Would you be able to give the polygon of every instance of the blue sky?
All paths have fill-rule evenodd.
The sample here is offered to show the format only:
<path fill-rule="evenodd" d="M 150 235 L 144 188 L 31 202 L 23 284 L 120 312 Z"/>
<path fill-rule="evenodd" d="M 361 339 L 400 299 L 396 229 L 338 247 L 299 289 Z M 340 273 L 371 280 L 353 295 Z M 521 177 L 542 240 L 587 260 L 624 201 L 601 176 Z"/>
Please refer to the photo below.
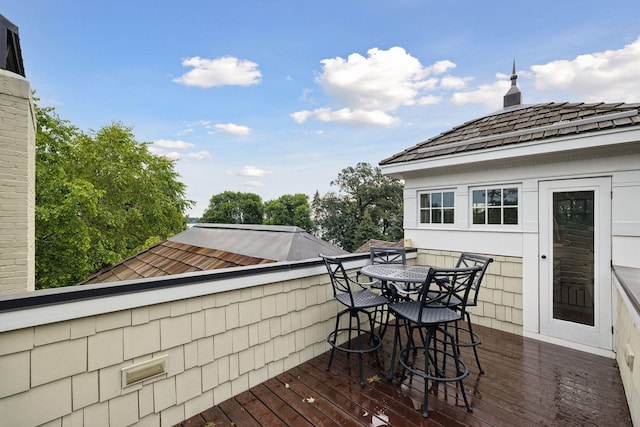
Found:
<path fill-rule="evenodd" d="M 330 184 L 342 169 L 364 161 L 376 166 L 379 161 L 466 121 L 501 109 L 514 57 L 524 103 L 552 102 L 640 102 L 640 1 L 545 1 L 316 0 L 204 1 L 106 1 L 0 0 L 0 13 L 19 27 L 25 72 L 42 105 L 55 107 L 59 115 L 84 131 L 95 130 L 116 121 L 132 127 L 138 141 L 150 142 L 153 152 L 177 159 L 176 168 L 187 187 L 187 197 L 197 202 L 189 213 L 199 217 L 213 195 L 227 190 L 257 193 L 265 201 L 287 194 L 337 191 Z"/>

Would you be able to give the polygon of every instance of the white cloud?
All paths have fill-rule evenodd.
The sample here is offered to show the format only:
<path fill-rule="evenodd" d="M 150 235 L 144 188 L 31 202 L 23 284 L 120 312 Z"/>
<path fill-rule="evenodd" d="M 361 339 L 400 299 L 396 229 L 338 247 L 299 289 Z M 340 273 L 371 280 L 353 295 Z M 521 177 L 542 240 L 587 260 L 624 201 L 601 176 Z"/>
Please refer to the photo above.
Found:
<path fill-rule="evenodd" d="M 442 88 L 456 90 L 460 90 L 467 86 L 466 85 L 468 81 L 473 79 L 468 77 L 467 78 L 463 78 L 447 75 L 441 79 L 440 84 Z"/>
<path fill-rule="evenodd" d="M 166 152 L 158 153 L 161 155 L 170 159 L 175 160 L 182 158 L 182 154 L 178 152 L 173 151 L 171 152 Z"/>
<path fill-rule="evenodd" d="M 534 77 L 536 88 L 543 91 L 563 90 L 571 92 L 577 99 L 592 102 L 604 101 L 611 102 L 637 102 L 640 91 L 640 79 L 637 78 L 637 74 L 640 69 L 640 36 L 635 41 L 617 50 L 609 50 L 581 55 L 571 60 L 557 60 L 541 65 L 535 65 L 531 67 Z"/>
<path fill-rule="evenodd" d="M 231 123 L 225 124 L 219 124 L 213 125 L 218 131 L 234 135 L 243 136 L 251 134 L 251 130 L 249 127 L 235 124 Z"/>
<path fill-rule="evenodd" d="M 174 82 L 186 85 L 207 88 L 218 86 L 232 85 L 247 86 L 257 84 L 261 81 L 262 74 L 258 69 L 258 64 L 247 60 L 243 60 L 233 57 L 226 56 L 221 58 L 211 59 L 206 59 L 198 57 L 187 58 L 181 62 L 184 67 L 192 67 L 194 68 L 177 78 L 173 79 Z"/>
<path fill-rule="evenodd" d="M 304 88 L 302 94 L 298 99 L 302 101 L 310 104 L 314 104 L 316 102 L 315 101 L 312 96 L 313 90 L 314 89 L 308 88 Z"/>
<path fill-rule="evenodd" d="M 318 121 L 325 122 L 337 122 L 350 124 L 367 125 L 377 125 L 390 126 L 399 122 L 398 118 L 388 114 L 383 111 L 353 110 L 345 108 L 338 110 L 331 110 L 327 108 L 321 108 L 313 111 L 312 113 Z"/>
<path fill-rule="evenodd" d="M 503 81 L 497 81 L 491 84 L 483 85 L 478 86 L 476 89 L 470 91 L 454 93 L 451 99 L 452 104 L 460 105 L 472 103 L 479 104 L 483 104 L 490 108 L 495 109 L 501 108 L 503 104 L 503 98 L 510 86 L 510 82 L 502 80 Z"/>
<path fill-rule="evenodd" d="M 171 140 L 161 139 L 153 142 L 152 146 L 163 149 L 181 149 L 181 150 L 193 148 L 194 144 L 186 142 L 179 140 Z"/>
<path fill-rule="evenodd" d="M 437 62 L 432 65 L 433 66 L 426 67 L 426 70 L 431 74 L 440 74 L 448 71 L 456 67 L 456 64 L 448 60 L 442 60 Z"/>
<path fill-rule="evenodd" d="M 188 127 L 188 128 L 178 132 L 177 133 L 178 136 L 186 135 L 194 132 L 194 129 L 190 127 Z"/>
<path fill-rule="evenodd" d="M 427 69 L 422 66 L 418 60 L 399 47 L 393 47 L 388 50 L 381 50 L 377 48 L 369 49 L 367 58 L 356 53 L 352 54 L 345 60 L 340 57 L 322 60 L 323 72 L 316 80 L 331 97 L 346 107 L 356 110 L 361 109 L 368 110 L 391 111 L 410 102 L 418 95 L 416 84 L 421 82 L 428 74 Z"/>
<path fill-rule="evenodd" d="M 417 99 L 417 100 L 418 105 L 432 105 L 441 102 L 442 98 L 439 96 L 432 95 L 428 95 Z"/>
<path fill-rule="evenodd" d="M 211 129 L 212 127 L 211 122 L 207 120 L 198 120 L 200 121 L 191 122 L 186 124 L 186 129 L 182 130 L 178 132 L 177 133 L 178 136 L 186 135 L 195 132 L 201 128 L 207 129 Z"/>
<path fill-rule="evenodd" d="M 313 112 L 312 111 L 302 110 L 304 111 L 300 111 L 292 113 L 290 115 L 295 122 L 300 124 L 301 123 L 305 122 L 309 117 L 313 116 Z"/>
<path fill-rule="evenodd" d="M 253 166 L 247 165 L 239 172 L 239 175 L 246 176 L 257 177 L 261 178 L 265 176 L 270 174 L 270 172 L 263 170 Z"/>
<path fill-rule="evenodd" d="M 148 147 L 150 152 L 153 154 L 163 156 L 175 160 L 183 158 L 200 160 L 201 159 L 209 159 L 212 157 L 210 153 L 206 151 L 192 152 L 185 153 L 174 150 L 189 150 L 195 147 L 194 144 L 179 140 L 171 140 L 161 139 L 156 141 Z"/>
<path fill-rule="evenodd" d="M 570 60 L 557 60 L 544 64 L 531 66 L 530 70 L 516 73 L 522 78 L 533 79 L 537 90 L 541 92 L 549 92 L 562 99 L 550 99 L 556 101 L 617 102 L 636 102 L 640 91 L 640 80 L 636 77 L 640 64 L 640 36 L 634 41 L 621 49 L 580 55 Z M 498 72 L 495 83 L 480 86 L 474 90 L 455 93 L 450 100 L 455 104 L 482 103 L 492 108 L 501 108 L 502 100 L 509 87 L 509 75 Z M 539 99 L 543 96 L 536 94 Z"/>
<path fill-rule="evenodd" d="M 212 155 L 207 151 L 202 150 L 202 151 L 188 153 L 183 156 L 183 158 L 199 160 L 207 159 L 211 159 Z"/>
<path fill-rule="evenodd" d="M 438 61 L 430 66 L 424 67 L 418 59 L 409 54 L 402 47 L 393 47 L 387 50 L 372 48 L 367 53 L 367 58 L 355 52 L 346 58 L 339 57 L 321 60 L 322 73 L 316 77 L 316 82 L 333 101 L 337 107 L 298 111 L 291 114 L 292 119 L 298 123 L 302 123 L 312 117 L 320 121 L 368 125 L 392 126 L 398 123 L 400 119 L 392 114 L 401 106 L 424 105 L 437 103 L 443 98 L 429 91 L 460 89 L 469 80 L 448 75 L 441 79 L 435 76 L 456 68 L 456 64 L 447 60 Z M 309 93 L 305 92 L 302 99 L 306 100 Z"/>

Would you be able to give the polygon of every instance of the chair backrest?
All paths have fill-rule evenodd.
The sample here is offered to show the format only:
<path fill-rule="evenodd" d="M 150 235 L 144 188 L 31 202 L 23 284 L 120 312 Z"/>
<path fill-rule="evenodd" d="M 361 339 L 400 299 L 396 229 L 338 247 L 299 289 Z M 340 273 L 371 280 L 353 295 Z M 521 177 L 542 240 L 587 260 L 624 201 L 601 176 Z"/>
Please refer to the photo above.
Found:
<path fill-rule="evenodd" d="M 351 295 L 351 288 L 350 284 L 351 280 L 347 274 L 341 261 L 339 258 L 320 254 L 319 256 L 322 258 L 329 274 L 333 289 L 334 296 L 335 298 L 338 294 L 349 293 L 351 302 L 353 306 L 353 298 Z"/>
<path fill-rule="evenodd" d="M 394 263 L 399 264 L 406 264 L 406 249 L 403 247 L 370 247 L 370 260 L 371 264 L 390 264 Z"/>
<path fill-rule="evenodd" d="M 467 305 L 477 305 L 477 300 L 480 286 L 487 269 L 490 263 L 493 262 L 493 258 L 483 256 L 476 254 L 464 252 L 460 256 L 456 264 L 456 268 L 478 266 L 481 268 L 476 275 L 469 294 Z"/>
<path fill-rule="evenodd" d="M 443 307 L 452 307 L 458 305 L 465 306 L 476 276 L 482 268 L 479 265 L 459 268 L 430 268 L 424 283 L 420 290 L 419 299 L 422 303 L 420 306 L 418 319 L 422 319 L 422 311 L 424 308 Z"/>

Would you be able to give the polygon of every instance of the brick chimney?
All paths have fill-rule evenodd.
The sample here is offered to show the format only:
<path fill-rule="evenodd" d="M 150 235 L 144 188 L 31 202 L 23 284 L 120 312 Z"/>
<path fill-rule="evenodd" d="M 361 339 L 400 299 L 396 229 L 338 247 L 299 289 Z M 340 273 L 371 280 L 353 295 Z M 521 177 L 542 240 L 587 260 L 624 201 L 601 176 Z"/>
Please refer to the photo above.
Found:
<path fill-rule="evenodd" d="M 0 172 L 0 237 L 0 294 L 32 291 L 35 287 L 35 152 L 36 122 L 29 83 L 24 76 L 24 70 L 18 35 L 18 28 L 0 14 Z"/>

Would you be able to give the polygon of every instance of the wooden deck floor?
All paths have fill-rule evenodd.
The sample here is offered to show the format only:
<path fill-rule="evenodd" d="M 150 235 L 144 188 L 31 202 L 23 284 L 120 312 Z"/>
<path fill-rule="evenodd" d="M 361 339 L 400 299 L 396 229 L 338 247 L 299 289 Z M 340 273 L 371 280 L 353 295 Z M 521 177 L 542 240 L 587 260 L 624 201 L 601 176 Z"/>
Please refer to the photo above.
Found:
<path fill-rule="evenodd" d="M 386 380 L 384 369 L 377 366 L 373 357 L 366 357 L 365 376 L 369 381 L 363 388 L 359 384 L 357 357 L 337 352 L 331 370 L 326 371 L 329 354 L 324 354 L 276 377 L 183 422 L 182 426 L 355 426 L 631 426 L 629 411 L 615 360 L 589 354 L 490 329 L 477 327 L 484 340 L 479 355 L 486 374 L 479 374 L 471 352 L 464 349 L 462 355 L 471 373 L 464 381 L 465 389 L 473 407 L 473 412 L 467 412 L 455 385 L 440 385 L 431 388 L 429 400 L 429 419 L 422 418 L 423 383 L 417 380 L 410 384 L 397 385 L 397 380 L 391 383 Z M 392 333 L 387 333 L 381 354 L 384 367 L 389 365 Z"/>

